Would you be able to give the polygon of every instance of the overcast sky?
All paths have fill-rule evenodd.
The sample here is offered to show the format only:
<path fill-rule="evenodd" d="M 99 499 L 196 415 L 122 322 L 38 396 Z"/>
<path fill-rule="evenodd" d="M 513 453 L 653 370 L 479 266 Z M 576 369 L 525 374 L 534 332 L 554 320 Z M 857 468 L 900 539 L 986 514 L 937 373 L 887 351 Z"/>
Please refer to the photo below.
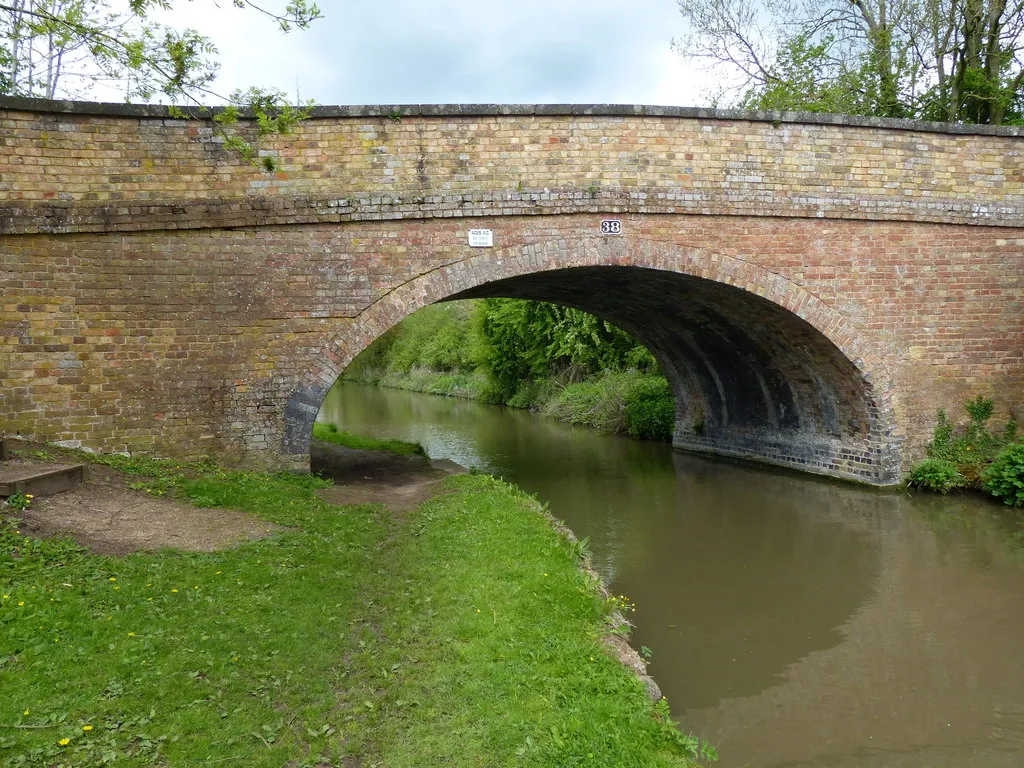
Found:
<path fill-rule="evenodd" d="M 686 31 L 674 0 L 318 0 L 324 17 L 307 30 L 281 34 L 273 22 L 253 11 L 234 8 L 230 0 L 177 0 L 174 12 L 165 19 L 176 26 L 189 26 L 212 38 L 220 51 L 221 75 L 215 87 L 221 94 L 250 85 L 273 86 L 321 104 L 490 103 L 633 103 L 692 106 L 706 103 L 704 76 L 671 50 L 672 41 Z M 266 7 L 282 7 L 285 0 L 263 0 Z"/>

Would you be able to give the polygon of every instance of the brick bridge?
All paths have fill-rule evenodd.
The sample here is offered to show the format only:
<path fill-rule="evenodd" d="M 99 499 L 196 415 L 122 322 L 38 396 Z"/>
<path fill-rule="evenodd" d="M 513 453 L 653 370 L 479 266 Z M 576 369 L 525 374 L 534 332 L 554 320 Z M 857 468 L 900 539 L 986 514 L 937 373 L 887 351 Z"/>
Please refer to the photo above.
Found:
<path fill-rule="evenodd" d="M 996 397 L 1001 413 L 1024 406 L 1024 136 L 1021 131 L 844 118 L 642 107 L 456 106 L 322 108 L 293 135 L 263 148 L 279 160 L 280 171 L 269 175 L 225 153 L 207 121 L 170 119 L 161 108 L 0 99 L 0 430 L 92 449 L 187 456 L 214 455 L 252 466 L 307 466 L 310 427 L 328 388 L 360 350 L 411 312 L 440 299 L 491 296 L 533 297 L 585 308 L 634 333 L 653 350 L 676 389 L 678 447 L 763 461 L 881 485 L 896 482 L 930 436 L 939 407 L 958 415 L 962 399 L 981 393 Z M 492 247 L 470 247 L 469 229 L 491 229 Z M 605 219 L 621 221 L 621 234 L 601 234 Z"/>

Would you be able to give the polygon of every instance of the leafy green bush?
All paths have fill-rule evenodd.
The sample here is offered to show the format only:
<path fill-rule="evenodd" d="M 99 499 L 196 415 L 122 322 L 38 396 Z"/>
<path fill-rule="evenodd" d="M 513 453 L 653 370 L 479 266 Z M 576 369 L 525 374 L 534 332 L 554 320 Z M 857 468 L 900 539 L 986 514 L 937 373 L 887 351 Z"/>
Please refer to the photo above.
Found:
<path fill-rule="evenodd" d="M 1000 452 L 993 462 L 982 474 L 983 487 L 988 492 L 1012 506 L 1024 506 L 1024 442 L 1018 442 L 1008 446 Z"/>
<path fill-rule="evenodd" d="M 646 376 L 632 382 L 625 395 L 625 422 L 626 432 L 632 437 L 649 440 L 670 441 L 674 432 L 675 420 L 675 401 L 668 381 L 662 377 Z"/>
<path fill-rule="evenodd" d="M 958 427 L 951 422 L 943 411 L 938 411 L 938 421 L 933 440 L 927 447 L 927 455 L 934 459 L 941 459 L 951 462 L 972 487 L 979 487 L 981 473 L 994 459 L 999 450 L 1014 438 L 1017 425 L 1011 420 L 1000 434 L 991 432 L 986 428 L 986 423 L 993 413 L 994 405 L 993 400 L 979 396 L 963 404 L 970 418 L 968 425 Z"/>
<path fill-rule="evenodd" d="M 928 459 L 913 468 L 908 481 L 909 485 L 945 494 L 956 488 L 983 489 L 1003 499 L 1009 504 L 1018 504 L 1014 483 L 1024 478 L 1024 458 L 1015 459 L 1013 450 L 1017 444 L 1017 423 L 1011 418 L 999 432 L 992 431 L 985 425 L 994 412 L 994 403 L 992 399 L 979 395 L 963 404 L 969 418 L 967 425 L 955 425 L 940 409 L 933 439 L 926 448 Z"/>
<path fill-rule="evenodd" d="M 516 396 L 524 380 L 539 380 L 575 372 L 573 378 L 598 375 L 607 371 L 623 371 L 631 369 L 643 372 L 657 372 L 657 363 L 653 356 L 630 335 L 600 318 L 577 309 L 543 302 L 517 299 L 484 299 L 477 306 L 474 329 L 479 339 L 480 365 L 487 373 L 499 402 L 507 402 Z"/>
<path fill-rule="evenodd" d="M 910 475 L 909 482 L 911 486 L 944 494 L 948 494 L 951 490 L 967 486 L 968 482 L 953 463 L 945 459 L 929 458 L 914 467 Z"/>

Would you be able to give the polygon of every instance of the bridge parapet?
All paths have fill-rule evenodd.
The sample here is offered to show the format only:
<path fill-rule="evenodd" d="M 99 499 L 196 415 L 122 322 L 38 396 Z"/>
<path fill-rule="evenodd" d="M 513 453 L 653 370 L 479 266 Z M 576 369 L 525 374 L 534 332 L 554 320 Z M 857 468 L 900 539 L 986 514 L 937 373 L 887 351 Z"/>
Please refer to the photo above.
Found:
<path fill-rule="evenodd" d="M 280 170 L 269 174 L 224 151 L 209 119 L 176 120 L 163 108 L 0 99 L 0 233 L 128 231 L 423 218 L 599 212 L 804 217 L 1016 226 L 1024 217 L 1024 140 L 1020 127 L 997 128 L 816 115 L 629 106 L 459 105 L 317 108 L 293 135 L 267 142 L 262 151 L 275 157 Z"/>

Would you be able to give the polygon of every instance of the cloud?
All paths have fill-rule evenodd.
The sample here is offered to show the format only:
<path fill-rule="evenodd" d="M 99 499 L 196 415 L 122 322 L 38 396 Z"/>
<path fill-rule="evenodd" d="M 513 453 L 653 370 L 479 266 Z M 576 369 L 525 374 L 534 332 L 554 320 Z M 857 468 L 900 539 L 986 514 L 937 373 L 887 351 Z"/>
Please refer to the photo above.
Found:
<path fill-rule="evenodd" d="M 682 32 L 683 22 L 672 0 L 522 0 L 490 4 L 474 0 L 320 0 L 325 16 L 308 30 L 282 35 L 272 22 L 251 9 L 237 9 L 227 2 L 218 7 L 208 0 L 178 3 L 165 20 L 176 26 L 190 26 L 213 38 L 220 50 L 221 72 L 216 88 L 223 93 L 253 84 L 270 85 L 327 104 L 498 102 L 531 103 L 683 103 L 698 96 L 697 80 L 670 49 L 672 37 Z"/>

